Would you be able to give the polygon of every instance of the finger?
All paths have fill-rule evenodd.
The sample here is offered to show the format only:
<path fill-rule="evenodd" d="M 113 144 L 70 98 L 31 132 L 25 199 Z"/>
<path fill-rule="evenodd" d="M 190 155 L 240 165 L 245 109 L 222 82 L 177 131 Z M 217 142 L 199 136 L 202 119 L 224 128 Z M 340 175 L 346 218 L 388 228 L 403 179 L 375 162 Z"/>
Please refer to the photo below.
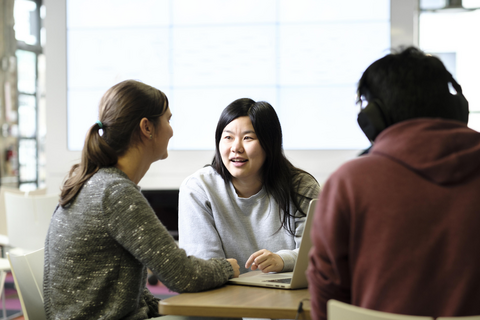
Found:
<path fill-rule="evenodd" d="M 267 266 L 266 268 L 262 269 L 263 274 L 264 273 L 275 272 L 275 267 L 272 265 Z"/>
<path fill-rule="evenodd" d="M 250 256 L 246 262 L 245 267 L 248 268 L 254 263 L 256 258 L 263 253 L 263 250 L 259 250 L 261 251 L 258 251 L 254 253 Z"/>
<path fill-rule="evenodd" d="M 280 264 L 278 260 L 272 259 L 269 264 L 265 264 L 263 269 L 261 269 L 263 273 L 274 272 L 281 272 L 283 268 L 283 264 Z"/>
<path fill-rule="evenodd" d="M 262 265 L 260 264 L 264 264 L 268 261 L 271 260 L 271 256 L 268 255 L 268 252 L 265 252 L 255 258 L 254 261 L 254 263 L 258 266 Z"/>
<path fill-rule="evenodd" d="M 245 268 L 247 268 L 247 269 L 251 266 L 253 266 L 255 257 L 254 258 L 252 254 L 248 259 L 245 264 Z"/>
<path fill-rule="evenodd" d="M 263 271 L 261 272 L 265 272 L 264 270 L 269 267 L 275 262 L 270 259 L 266 259 L 262 262 L 257 264 L 258 268 L 259 269 Z"/>
<path fill-rule="evenodd" d="M 270 272 L 280 272 L 283 268 L 283 260 L 279 260 L 281 259 L 280 257 L 275 255 L 269 254 L 264 261 L 260 264 L 259 265 L 259 269 L 261 269 L 263 273 Z"/>

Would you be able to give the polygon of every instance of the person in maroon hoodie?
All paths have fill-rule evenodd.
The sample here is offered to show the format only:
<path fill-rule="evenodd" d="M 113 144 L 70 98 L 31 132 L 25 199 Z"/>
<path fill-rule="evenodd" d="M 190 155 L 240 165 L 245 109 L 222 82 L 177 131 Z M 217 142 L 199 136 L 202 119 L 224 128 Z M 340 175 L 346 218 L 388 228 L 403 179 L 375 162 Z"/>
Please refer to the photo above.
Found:
<path fill-rule="evenodd" d="M 310 263 L 307 271 L 311 296 L 311 314 L 313 319 L 326 319 L 326 303 L 331 298 L 369 309 L 401 314 L 432 316 L 457 316 L 480 315 L 480 133 L 468 128 L 468 103 L 462 94 L 460 87 L 438 58 L 427 55 L 412 46 L 400 52 L 388 55 L 376 61 L 366 69 L 358 84 L 358 101 L 368 105 L 359 113 L 358 122 L 373 145 L 367 154 L 344 164 L 330 176 L 323 189 L 316 210 L 311 234 L 314 245 L 310 253 Z M 455 89 L 450 93 L 449 84 Z"/>

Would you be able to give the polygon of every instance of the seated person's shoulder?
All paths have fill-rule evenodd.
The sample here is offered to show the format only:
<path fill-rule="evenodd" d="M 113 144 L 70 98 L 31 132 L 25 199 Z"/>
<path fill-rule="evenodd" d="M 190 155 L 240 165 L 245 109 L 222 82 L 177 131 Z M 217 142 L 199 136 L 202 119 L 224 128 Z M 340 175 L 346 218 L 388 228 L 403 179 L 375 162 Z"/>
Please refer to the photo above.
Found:
<path fill-rule="evenodd" d="M 380 165 L 386 158 L 377 154 L 368 153 L 368 154 L 355 158 L 351 160 L 347 161 L 338 167 L 337 171 L 341 171 L 346 170 L 344 171 L 357 170 L 364 169 L 374 167 Z"/>
<path fill-rule="evenodd" d="M 319 188 L 319 184 L 317 180 L 310 174 L 304 171 L 300 170 L 299 170 L 294 173 L 294 175 L 292 181 L 294 185 L 299 185 L 299 187 L 304 188 Z"/>
<path fill-rule="evenodd" d="M 348 161 L 342 164 L 330 175 L 328 180 L 333 181 L 349 181 L 349 183 L 353 183 L 356 181 L 366 181 L 370 179 L 375 175 L 382 171 L 382 168 L 385 168 L 385 161 L 392 161 L 382 156 L 368 154 Z"/>
<path fill-rule="evenodd" d="M 208 165 L 196 171 L 196 172 L 189 176 L 182 182 L 181 189 L 190 188 L 196 188 L 207 189 L 214 188 L 212 189 L 223 187 L 225 186 L 225 182 L 221 176 L 216 171 L 212 166 Z"/>
<path fill-rule="evenodd" d="M 93 183 L 96 185 L 99 190 L 103 191 L 104 194 L 110 196 L 122 196 L 136 194 L 140 194 L 140 188 L 132 181 L 122 172 L 118 169 L 114 168 L 102 168 L 91 178 Z"/>

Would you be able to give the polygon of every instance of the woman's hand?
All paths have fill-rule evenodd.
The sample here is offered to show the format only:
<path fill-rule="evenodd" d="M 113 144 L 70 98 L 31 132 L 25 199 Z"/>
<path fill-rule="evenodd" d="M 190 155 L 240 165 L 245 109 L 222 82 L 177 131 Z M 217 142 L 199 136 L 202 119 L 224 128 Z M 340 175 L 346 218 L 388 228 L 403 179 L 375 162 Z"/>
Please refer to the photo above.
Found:
<path fill-rule="evenodd" d="M 232 259 L 227 259 L 227 260 L 231 265 L 233 269 L 234 273 L 233 279 L 239 276 L 240 272 L 240 268 L 238 264 L 236 259 L 230 258 Z"/>
<path fill-rule="evenodd" d="M 281 272 L 284 266 L 284 262 L 282 258 L 277 254 L 271 252 L 270 250 L 262 249 L 252 254 L 247 261 L 245 265 L 247 269 L 251 267 L 251 271 L 252 270 L 260 269 L 263 273 L 274 272 Z"/>

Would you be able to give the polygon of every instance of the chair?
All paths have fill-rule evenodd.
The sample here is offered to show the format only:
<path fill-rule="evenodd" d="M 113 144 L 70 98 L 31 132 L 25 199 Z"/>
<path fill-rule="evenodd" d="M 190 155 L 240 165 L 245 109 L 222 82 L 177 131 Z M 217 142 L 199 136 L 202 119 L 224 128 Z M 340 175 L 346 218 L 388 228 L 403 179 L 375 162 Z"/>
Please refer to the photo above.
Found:
<path fill-rule="evenodd" d="M 6 276 L 8 271 L 10 271 L 10 266 L 7 259 L 0 258 L 0 293 L 2 308 L 2 319 L 6 319 L 6 307 L 5 296 L 4 285 Z"/>
<path fill-rule="evenodd" d="M 24 255 L 17 256 L 7 253 L 8 258 L 19 298 L 21 303 L 22 310 L 25 320 L 46 320 L 46 316 L 44 306 L 43 289 L 44 255 L 44 248 Z M 196 317 L 172 316 L 164 316 L 152 319 L 167 320 L 187 320 L 197 319 Z"/>
<path fill-rule="evenodd" d="M 5 192 L 13 193 L 23 195 L 42 195 L 46 194 L 46 188 L 36 189 L 38 190 L 29 191 L 25 192 L 19 189 L 15 188 L 11 188 L 2 186 L 0 189 L 0 245 L 7 245 L 9 244 L 7 228 L 6 212 L 5 205 L 5 200 L 4 196 Z"/>
<path fill-rule="evenodd" d="M 3 299 L 4 290 L 3 292 L 5 280 L 7 273 L 7 271 L 0 269 L 0 294 L 2 297 Z"/>
<path fill-rule="evenodd" d="M 3 287 L 5 284 L 5 279 L 7 276 L 7 271 L 3 270 L 1 266 L 0 267 L 0 296 L 2 299 L 2 319 L 6 319 L 7 317 L 7 313 L 5 299 L 5 290 L 4 292 Z M 3 261 L 0 261 L 0 265 L 3 265 Z M 0 259 L 1 260 L 7 260 L 5 259 Z"/>
<path fill-rule="evenodd" d="M 10 263 L 14 281 L 21 304 L 22 309 L 25 320 L 46 320 L 46 318 L 43 301 L 43 278 L 44 256 L 44 248 L 24 255 L 17 256 L 7 253 L 8 258 Z"/>
<path fill-rule="evenodd" d="M 327 302 L 327 319 L 330 320 L 433 320 L 433 317 L 421 316 L 404 315 L 391 313 L 372 310 L 352 305 L 332 299 Z"/>
<path fill-rule="evenodd" d="M 43 247 L 49 226 L 51 217 L 58 203 L 59 197 L 57 194 L 47 195 L 34 195 L 36 196 L 14 194 L 14 193 L 5 192 L 5 205 L 7 221 L 7 226 L 10 246 L 22 250 L 10 251 L 22 254 Z"/>

